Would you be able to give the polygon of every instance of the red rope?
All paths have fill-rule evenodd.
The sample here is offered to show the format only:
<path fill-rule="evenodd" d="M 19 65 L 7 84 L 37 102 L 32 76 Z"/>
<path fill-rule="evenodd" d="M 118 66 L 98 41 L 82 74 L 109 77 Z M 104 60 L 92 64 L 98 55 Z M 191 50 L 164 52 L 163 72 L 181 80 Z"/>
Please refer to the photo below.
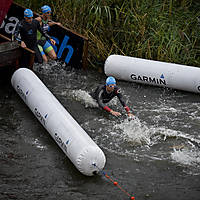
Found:
<path fill-rule="evenodd" d="M 115 181 L 102 170 L 94 163 L 92 165 L 98 168 L 99 172 L 100 172 L 108 179 L 116 186 L 122 191 L 129 197 L 130 197 L 131 200 L 135 200 L 135 197 L 130 195 L 129 193 L 118 184 L 119 183 Z"/>
<path fill-rule="evenodd" d="M 135 197 L 130 195 L 129 193 L 118 184 L 118 182 L 117 182 L 112 179 L 111 178 L 111 177 L 107 175 L 107 174 L 102 171 L 104 176 L 108 179 L 116 186 L 128 196 L 132 198 L 129 199 L 134 200 L 135 200 Z"/>

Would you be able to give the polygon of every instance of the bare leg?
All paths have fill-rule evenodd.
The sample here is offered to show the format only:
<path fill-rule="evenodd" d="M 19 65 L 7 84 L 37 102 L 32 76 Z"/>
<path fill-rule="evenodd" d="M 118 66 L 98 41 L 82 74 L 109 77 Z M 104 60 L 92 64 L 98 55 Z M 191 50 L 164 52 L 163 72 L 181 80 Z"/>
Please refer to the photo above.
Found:
<path fill-rule="evenodd" d="M 43 53 L 42 57 L 44 62 L 47 63 L 48 61 L 48 59 L 45 53 L 44 55 Z"/>
<path fill-rule="evenodd" d="M 55 60 L 57 57 L 56 53 L 55 53 L 54 49 L 53 49 L 49 51 L 48 54 L 48 55 L 50 58 Z"/>

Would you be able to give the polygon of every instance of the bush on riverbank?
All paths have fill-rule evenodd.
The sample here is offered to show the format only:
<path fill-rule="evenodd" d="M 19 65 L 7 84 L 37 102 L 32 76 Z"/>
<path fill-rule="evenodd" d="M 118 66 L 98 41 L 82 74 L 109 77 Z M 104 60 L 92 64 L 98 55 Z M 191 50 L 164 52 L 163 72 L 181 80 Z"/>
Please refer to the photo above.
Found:
<path fill-rule="evenodd" d="M 45 3 L 51 6 L 56 20 L 61 22 L 65 26 L 78 32 L 89 38 L 89 60 L 91 65 L 96 66 L 99 62 L 101 65 L 110 54 L 118 54 L 175 63 L 196 66 L 200 67 L 200 22 L 197 20 L 200 15 L 200 4 L 198 1 L 188 0 L 155 0 L 151 1 L 141 0 L 126 0 L 122 1 L 118 0 L 80 0 L 60 0 L 54 1 L 50 0 L 46 0 Z M 31 8 L 35 11 L 39 11 L 39 9 L 44 3 L 38 0 L 17 0 L 15 1 Z"/>

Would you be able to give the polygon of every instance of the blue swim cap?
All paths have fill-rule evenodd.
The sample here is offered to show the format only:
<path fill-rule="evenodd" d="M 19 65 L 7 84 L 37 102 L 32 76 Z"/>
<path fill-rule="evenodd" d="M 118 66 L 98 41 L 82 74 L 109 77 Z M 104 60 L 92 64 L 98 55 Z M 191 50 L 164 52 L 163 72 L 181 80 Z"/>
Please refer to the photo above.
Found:
<path fill-rule="evenodd" d="M 51 8 L 47 5 L 43 5 L 45 6 L 41 7 L 42 13 L 51 12 Z"/>
<path fill-rule="evenodd" d="M 107 86 L 112 84 L 116 84 L 116 81 L 114 77 L 110 76 L 106 79 L 106 84 Z"/>
<path fill-rule="evenodd" d="M 24 12 L 24 17 L 33 17 L 33 13 L 32 10 L 28 9 L 27 8 Z"/>

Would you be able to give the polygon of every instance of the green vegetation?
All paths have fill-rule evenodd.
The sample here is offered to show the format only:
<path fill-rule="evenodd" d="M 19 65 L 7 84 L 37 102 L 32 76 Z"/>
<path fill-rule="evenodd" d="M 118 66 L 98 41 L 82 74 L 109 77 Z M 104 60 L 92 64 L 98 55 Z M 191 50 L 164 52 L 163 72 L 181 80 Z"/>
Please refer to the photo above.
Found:
<path fill-rule="evenodd" d="M 97 67 L 98 63 L 102 66 L 106 58 L 111 54 L 117 54 L 143 58 L 162 61 L 182 64 L 196 66 L 200 67 L 200 22 L 198 22 L 198 16 L 200 16 L 200 2 L 193 0 L 123 0 L 125 1 L 117 0 L 48 0 L 44 1 L 34 0 L 15 0 L 19 3 L 33 9 L 34 11 L 38 11 L 41 6 L 46 4 L 52 7 L 55 20 L 59 21 L 65 26 L 89 38 L 89 60 L 91 65 Z"/>

